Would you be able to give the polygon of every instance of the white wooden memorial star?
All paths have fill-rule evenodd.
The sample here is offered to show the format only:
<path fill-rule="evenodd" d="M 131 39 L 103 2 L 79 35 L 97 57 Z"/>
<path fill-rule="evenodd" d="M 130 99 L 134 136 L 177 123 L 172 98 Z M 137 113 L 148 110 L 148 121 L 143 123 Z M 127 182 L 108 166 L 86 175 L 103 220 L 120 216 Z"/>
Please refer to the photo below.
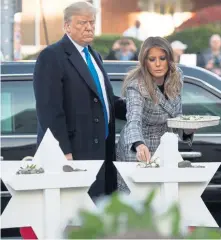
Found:
<path fill-rule="evenodd" d="M 137 166 L 139 162 L 116 162 L 114 163 L 119 172 L 130 190 L 130 194 L 132 198 L 143 201 L 149 192 L 154 188 L 158 189 L 156 199 L 154 199 L 154 204 L 156 208 L 165 208 L 165 211 L 173 202 L 178 202 L 180 206 L 182 219 L 186 226 L 195 226 L 218 227 L 216 222 L 208 210 L 201 197 L 203 192 L 221 164 L 219 163 L 197 163 L 205 168 L 178 168 L 178 162 L 183 160 L 178 150 L 178 139 L 176 135 L 172 133 L 165 133 L 161 139 L 161 143 L 156 152 L 154 158 L 159 157 L 160 161 L 160 168 L 141 168 Z"/>
<path fill-rule="evenodd" d="M 98 172 L 102 165 L 103 161 L 67 161 L 57 142 L 50 131 L 48 129 L 32 161 L 31 162 L 17 161 L 1 161 L 2 180 L 12 195 L 12 197 L 1 216 L 1 227 L 4 228 L 31 226 L 39 239 L 57 239 L 62 237 L 63 232 L 69 220 L 76 216 L 77 212 L 80 208 L 91 210 L 95 210 L 96 208 L 93 202 L 87 193 L 90 187 L 95 180 Z M 33 164 L 44 169 L 44 173 L 36 174 L 28 174 L 16 175 L 17 170 L 22 166 Z M 63 172 L 63 165 L 67 165 L 71 166 L 75 169 L 86 169 L 86 171 Z"/>

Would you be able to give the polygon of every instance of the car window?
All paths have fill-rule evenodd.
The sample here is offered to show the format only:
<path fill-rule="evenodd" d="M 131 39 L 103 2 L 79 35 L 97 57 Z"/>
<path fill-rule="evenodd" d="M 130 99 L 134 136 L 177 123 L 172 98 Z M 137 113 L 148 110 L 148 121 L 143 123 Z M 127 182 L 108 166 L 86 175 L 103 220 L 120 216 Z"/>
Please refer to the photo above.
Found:
<path fill-rule="evenodd" d="M 185 82 L 182 96 L 183 112 L 184 114 L 191 115 L 212 115 L 221 116 L 221 99 L 198 85 Z M 197 133 L 221 133 L 221 123 L 217 126 L 216 126 L 204 128 L 197 130 Z M 117 80 L 112 80 L 112 84 L 115 96 L 121 96 L 122 84 L 122 82 L 119 78 L 118 82 Z M 126 122 L 121 120 L 117 119 L 116 120 L 116 133 L 120 133 L 121 129 L 122 129 L 125 123 Z"/>
<path fill-rule="evenodd" d="M 7 135 L 16 134 L 36 134 L 37 124 L 35 108 L 35 100 L 31 81 L 16 81 L 10 82 L 2 81 L 1 90 L 1 134 Z M 183 114 L 206 115 L 216 115 L 221 116 L 221 99 L 211 93 L 205 89 L 197 85 L 185 82 L 184 87 L 182 100 L 183 104 Z M 122 86 L 122 79 L 115 79 L 111 81 L 113 88 L 115 96 L 121 96 Z M 221 124 L 217 126 L 199 129 L 197 132 L 200 133 L 221 133 Z M 125 121 L 116 119 L 116 133 L 120 133 L 121 130 L 125 124 Z"/>
<path fill-rule="evenodd" d="M 221 99 L 212 93 L 205 89 L 197 85 L 190 83 L 185 83 L 184 85 L 184 89 L 182 98 L 183 108 L 183 113 L 189 115 L 206 115 L 221 116 Z M 203 128 L 197 130 L 197 133 L 221 133 L 221 121 L 220 124 L 216 126 Z"/>
<path fill-rule="evenodd" d="M 30 81 L 2 81 L 1 84 L 1 134 L 5 135 L 18 134 L 36 134 L 37 126 L 36 114 L 35 109 L 35 100 L 33 91 L 32 82 Z"/>
<path fill-rule="evenodd" d="M 115 96 L 119 96 L 122 97 L 122 81 L 123 83 L 122 79 L 114 79 L 112 80 L 111 78 L 111 82 Z"/>
<path fill-rule="evenodd" d="M 113 88 L 114 94 L 116 96 L 122 97 L 122 79 L 111 79 L 111 83 Z M 115 123 L 115 130 L 116 134 L 119 134 L 121 131 L 126 122 L 127 121 L 121 120 L 116 118 Z"/>

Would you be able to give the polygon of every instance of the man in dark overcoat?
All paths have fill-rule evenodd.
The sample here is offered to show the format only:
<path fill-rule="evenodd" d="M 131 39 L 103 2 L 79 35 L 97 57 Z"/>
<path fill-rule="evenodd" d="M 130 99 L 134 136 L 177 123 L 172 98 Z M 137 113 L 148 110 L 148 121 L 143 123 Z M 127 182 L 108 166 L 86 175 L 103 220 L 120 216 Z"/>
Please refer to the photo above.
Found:
<path fill-rule="evenodd" d="M 107 75 L 102 64 L 101 56 L 90 46 L 94 38 L 95 23 L 97 11 L 91 3 L 87 2 L 79 1 L 68 6 L 64 11 L 64 27 L 65 33 L 62 39 L 55 43 L 45 48 L 40 54 L 36 62 L 33 85 L 36 99 L 36 106 L 38 122 L 38 145 L 39 145 L 47 129 L 49 128 L 58 142 L 67 160 L 105 160 L 95 182 L 89 190 L 89 195 L 94 199 L 99 196 L 110 194 L 117 189 L 116 176 L 116 169 L 113 164 L 115 157 L 115 112 L 120 119 L 125 119 L 126 107 L 123 100 L 114 96 L 112 87 Z"/>

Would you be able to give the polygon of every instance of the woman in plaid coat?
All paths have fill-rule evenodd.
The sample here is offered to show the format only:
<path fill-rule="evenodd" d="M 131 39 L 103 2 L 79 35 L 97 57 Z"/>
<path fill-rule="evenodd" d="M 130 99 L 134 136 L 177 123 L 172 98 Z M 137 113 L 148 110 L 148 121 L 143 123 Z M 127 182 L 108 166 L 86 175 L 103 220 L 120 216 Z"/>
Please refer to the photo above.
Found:
<path fill-rule="evenodd" d="M 172 48 L 166 39 L 159 37 L 150 37 L 142 45 L 139 56 L 139 63 L 136 69 L 132 70 L 125 79 L 123 86 L 123 94 L 126 98 L 127 110 L 127 122 L 121 133 L 117 148 L 117 161 L 149 161 L 159 145 L 162 135 L 166 132 L 177 132 L 182 140 L 186 141 L 191 144 L 193 136 L 193 130 L 181 130 L 168 128 L 167 123 L 167 119 L 176 117 L 182 114 L 182 110 L 181 95 L 183 83 L 183 78 L 181 70 L 177 67 L 174 61 Z"/>

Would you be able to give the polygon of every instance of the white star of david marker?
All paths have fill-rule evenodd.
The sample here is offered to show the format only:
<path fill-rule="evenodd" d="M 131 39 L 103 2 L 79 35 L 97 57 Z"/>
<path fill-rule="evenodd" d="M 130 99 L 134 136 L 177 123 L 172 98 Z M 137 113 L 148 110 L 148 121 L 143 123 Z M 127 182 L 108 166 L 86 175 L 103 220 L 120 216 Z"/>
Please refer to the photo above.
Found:
<path fill-rule="evenodd" d="M 48 238 L 53 239 L 58 238 L 62 238 L 63 231 L 69 220 L 76 216 L 79 208 L 91 210 L 95 210 L 96 208 L 93 202 L 87 193 L 90 187 L 95 180 L 98 172 L 102 165 L 103 161 L 67 161 L 57 142 L 48 129 L 38 149 L 34 158 L 31 162 L 11 161 L 1 161 L 2 179 L 12 195 L 12 197 L 1 216 L 1 227 L 4 228 L 31 226 L 39 239 L 44 239 Z M 16 171 L 22 166 L 20 165 L 35 164 L 39 167 L 44 167 L 45 174 L 36 174 L 16 175 Z M 74 172 L 63 172 L 62 165 L 69 165 L 74 168 L 85 169 L 88 171 Z"/>
<path fill-rule="evenodd" d="M 188 226 L 195 226 L 218 227 L 216 222 L 208 210 L 201 197 L 203 192 L 221 164 L 219 163 L 198 163 L 197 165 L 205 166 L 205 168 L 178 168 L 177 164 L 182 158 L 178 151 L 178 139 L 176 135 L 172 133 L 166 133 L 161 139 L 161 143 L 154 157 L 158 156 L 160 159 L 160 168 L 141 168 L 137 167 L 138 163 L 136 162 L 114 162 L 115 165 L 131 192 L 131 197 L 137 200 L 144 200 L 149 192 L 154 188 L 158 190 L 154 204 L 156 208 L 168 208 L 173 202 L 178 201 L 181 208 L 181 214 L 183 221 Z"/>

